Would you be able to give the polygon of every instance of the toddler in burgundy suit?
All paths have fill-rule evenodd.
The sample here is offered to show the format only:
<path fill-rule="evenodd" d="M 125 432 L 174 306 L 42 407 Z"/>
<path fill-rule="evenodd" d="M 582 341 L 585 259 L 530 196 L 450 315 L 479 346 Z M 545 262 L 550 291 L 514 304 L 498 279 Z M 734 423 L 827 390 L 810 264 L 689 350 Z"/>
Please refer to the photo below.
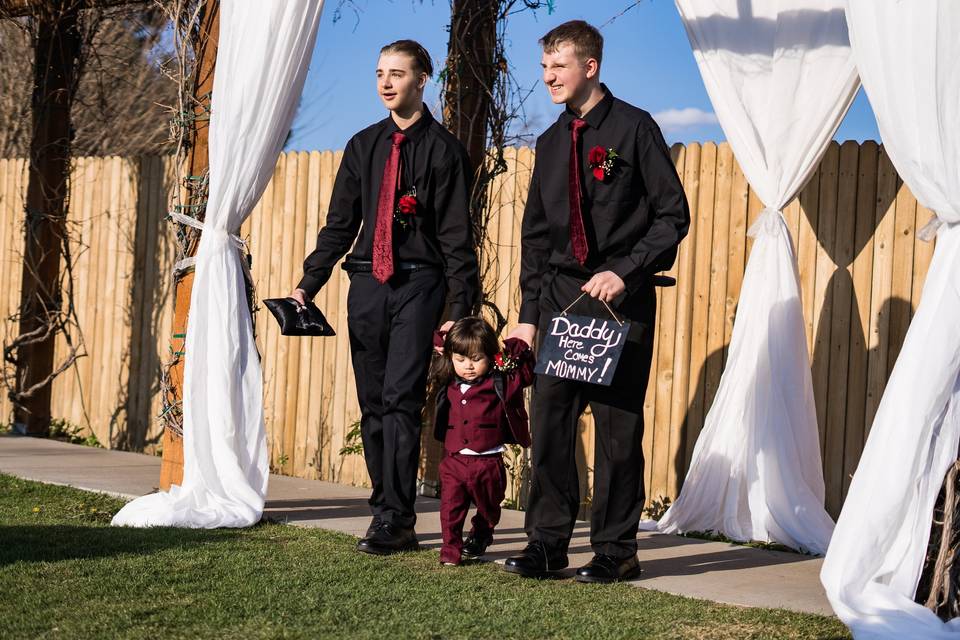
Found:
<path fill-rule="evenodd" d="M 444 444 L 445 453 L 440 465 L 442 546 L 440 559 L 443 564 L 458 565 L 462 559 L 478 559 L 492 541 L 494 529 L 499 522 L 506 486 L 506 474 L 502 456 L 506 444 L 518 444 L 525 447 L 530 445 L 528 418 L 524 404 L 523 389 L 533 382 L 534 357 L 528 344 L 518 339 L 507 339 L 503 349 L 493 328 L 481 318 L 467 317 L 456 322 L 446 334 L 436 333 L 435 345 L 443 348 L 442 356 L 436 360 L 432 377 L 437 391 L 434 436 Z M 477 508 L 466 543 L 462 537 L 464 523 L 471 501 Z"/>

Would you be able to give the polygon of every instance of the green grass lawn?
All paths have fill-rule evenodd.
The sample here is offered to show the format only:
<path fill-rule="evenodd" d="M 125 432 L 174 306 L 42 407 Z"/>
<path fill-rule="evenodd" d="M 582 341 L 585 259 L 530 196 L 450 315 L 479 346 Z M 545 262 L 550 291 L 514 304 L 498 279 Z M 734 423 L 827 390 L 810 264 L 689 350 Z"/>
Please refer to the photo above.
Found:
<path fill-rule="evenodd" d="M 436 550 L 384 558 L 355 553 L 355 539 L 347 535 L 267 523 L 248 530 L 199 531 L 175 529 L 130 530 L 109 527 L 109 519 L 123 502 L 106 496 L 0 476 L 0 638 L 312 638 L 323 637 L 418 638 L 584 637 L 597 638 L 849 638 L 839 620 L 778 610 L 742 609 L 620 585 L 581 585 L 570 580 L 536 581 L 519 579 L 487 563 L 451 569 L 439 566 Z"/>

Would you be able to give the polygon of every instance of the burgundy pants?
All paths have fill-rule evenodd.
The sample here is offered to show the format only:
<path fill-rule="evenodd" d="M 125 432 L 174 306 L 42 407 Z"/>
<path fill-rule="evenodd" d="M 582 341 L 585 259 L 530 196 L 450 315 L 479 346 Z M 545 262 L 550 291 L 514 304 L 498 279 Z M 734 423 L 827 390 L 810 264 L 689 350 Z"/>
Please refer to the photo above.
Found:
<path fill-rule="evenodd" d="M 441 562 L 459 564 L 463 541 L 463 527 L 471 502 L 476 505 L 477 511 L 471 521 L 472 527 L 469 536 L 480 538 L 491 538 L 501 515 L 501 503 L 505 497 L 506 475 L 502 455 L 471 456 L 447 452 L 439 467 L 441 494 L 440 512 L 442 532 Z"/>

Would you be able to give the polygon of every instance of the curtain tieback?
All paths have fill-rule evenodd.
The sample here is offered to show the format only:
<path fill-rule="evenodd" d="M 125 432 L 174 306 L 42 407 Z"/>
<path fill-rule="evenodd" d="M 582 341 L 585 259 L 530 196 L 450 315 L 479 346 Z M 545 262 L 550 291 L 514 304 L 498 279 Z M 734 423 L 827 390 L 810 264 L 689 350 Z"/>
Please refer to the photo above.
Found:
<path fill-rule="evenodd" d="M 747 232 L 748 237 L 756 238 L 761 235 L 774 235 L 778 232 L 779 224 L 785 224 L 781 210 L 770 207 L 765 207 L 755 222 L 750 227 Z"/>
<path fill-rule="evenodd" d="M 236 247 L 240 250 L 242 255 L 246 253 L 247 249 L 247 245 L 245 241 L 236 234 L 231 234 L 224 231 L 213 228 L 209 228 L 202 222 L 192 217 L 176 212 L 170 212 L 169 217 L 177 222 L 197 229 L 209 233 L 216 232 L 225 233 Z M 196 264 L 196 256 L 190 256 L 176 262 L 173 268 L 175 276 Z M 241 263 L 248 282 L 253 283 L 252 275 L 246 260 L 241 257 Z"/>
<path fill-rule="evenodd" d="M 935 239 L 940 228 L 944 226 L 951 228 L 960 223 L 960 221 L 951 221 L 945 220 L 936 214 L 917 232 L 916 237 L 925 242 L 930 242 Z"/>

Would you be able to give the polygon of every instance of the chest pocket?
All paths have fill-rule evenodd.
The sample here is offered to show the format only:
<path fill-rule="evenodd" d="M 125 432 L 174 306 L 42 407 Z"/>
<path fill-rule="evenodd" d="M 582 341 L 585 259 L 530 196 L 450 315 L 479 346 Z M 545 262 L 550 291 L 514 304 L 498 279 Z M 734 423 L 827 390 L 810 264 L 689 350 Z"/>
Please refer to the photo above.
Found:
<path fill-rule="evenodd" d="M 603 203 L 634 200 L 638 194 L 643 191 L 643 186 L 635 169 L 628 160 L 619 156 L 614 162 L 612 169 L 605 179 L 601 181 L 594 177 L 592 170 L 587 166 L 585 180 L 587 187 L 587 192 L 591 200 L 596 203 Z"/>

